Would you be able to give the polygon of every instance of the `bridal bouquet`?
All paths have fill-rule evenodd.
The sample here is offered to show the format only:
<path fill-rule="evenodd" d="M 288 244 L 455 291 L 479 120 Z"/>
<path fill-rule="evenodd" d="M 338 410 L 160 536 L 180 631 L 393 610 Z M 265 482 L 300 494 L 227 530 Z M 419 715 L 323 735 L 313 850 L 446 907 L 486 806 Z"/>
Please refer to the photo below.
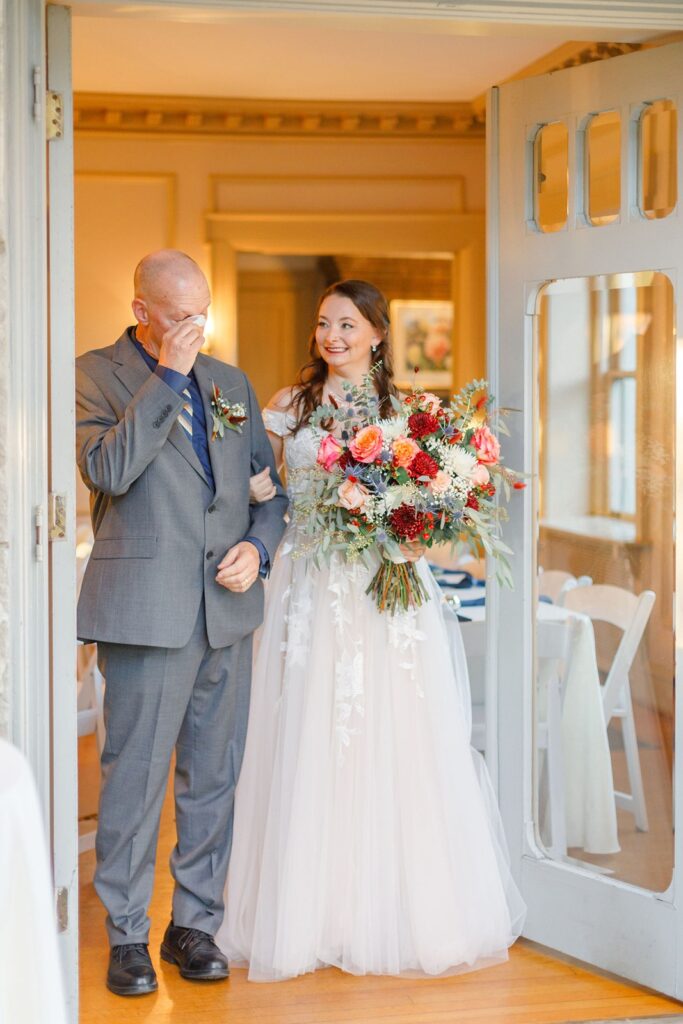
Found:
<path fill-rule="evenodd" d="M 500 442 L 489 426 L 492 402 L 485 380 L 473 380 L 445 406 L 438 397 L 416 386 L 405 399 L 391 398 L 395 416 L 382 418 L 371 371 L 360 386 L 347 386 L 342 403 L 334 400 L 317 408 L 310 422 L 322 432 L 312 485 L 291 511 L 301 529 L 300 535 L 310 538 L 315 562 L 337 550 L 349 561 L 368 556 L 370 552 L 379 553 L 381 562 L 366 592 L 374 596 L 378 609 L 392 613 L 421 605 L 428 597 L 414 563 L 406 559 L 400 547 L 415 541 L 428 548 L 437 543 L 466 541 L 479 554 L 482 548 L 496 559 L 499 580 L 511 583 L 505 554 L 510 552 L 500 537 L 500 524 L 505 514 L 494 498 L 501 487 L 509 498 L 510 489 L 523 487 L 518 475 L 500 464 Z"/>

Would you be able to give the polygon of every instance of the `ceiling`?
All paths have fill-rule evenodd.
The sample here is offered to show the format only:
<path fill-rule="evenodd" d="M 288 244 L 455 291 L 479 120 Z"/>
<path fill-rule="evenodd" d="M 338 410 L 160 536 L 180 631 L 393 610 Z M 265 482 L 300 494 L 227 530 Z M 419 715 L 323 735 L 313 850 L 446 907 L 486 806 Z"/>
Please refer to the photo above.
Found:
<path fill-rule="evenodd" d="M 268 99 L 464 101 L 472 99 L 570 39 L 595 38 L 585 31 L 553 26 L 527 26 L 348 15 L 225 12 L 208 20 L 205 13 L 163 15 L 142 6 L 128 9 L 128 16 L 92 16 L 76 13 L 73 20 L 74 88 L 80 91 Z M 619 32 L 619 43 L 645 38 L 643 30 Z"/>

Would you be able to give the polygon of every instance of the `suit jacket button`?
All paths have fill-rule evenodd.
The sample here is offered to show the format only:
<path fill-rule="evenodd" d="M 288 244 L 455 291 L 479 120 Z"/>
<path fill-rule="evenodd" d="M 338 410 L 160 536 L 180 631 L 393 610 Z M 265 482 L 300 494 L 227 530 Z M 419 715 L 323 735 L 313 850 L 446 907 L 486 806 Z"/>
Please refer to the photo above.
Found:
<path fill-rule="evenodd" d="M 209 550 L 211 551 L 207 551 L 205 556 L 207 560 L 211 559 L 212 558 L 214 554 L 213 550 Z"/>
<path fill-rule="evenodd" d="M 212 513 L 216 511 L 216 504 L 212 504 L 208 507 L 207 511 L 208 513 Z"/>

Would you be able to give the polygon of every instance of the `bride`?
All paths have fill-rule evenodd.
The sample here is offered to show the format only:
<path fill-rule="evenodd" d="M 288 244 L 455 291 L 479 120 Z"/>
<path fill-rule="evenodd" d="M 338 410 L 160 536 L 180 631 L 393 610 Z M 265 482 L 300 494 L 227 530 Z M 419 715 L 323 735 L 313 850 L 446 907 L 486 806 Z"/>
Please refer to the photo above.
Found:
<path fill-rule="evenodd" d="M 419 547 L 403 550 L 414 561 L 431 598 L 421 608 L 394 615 L 381 614 L 365 592 L 371 575 L 365 564 L 334 560 L 317 568 L 301 547 L 295 518 L 288 527 L 269 580 L 266 613 L 255 655 L 247 745 L 236 797 L 234 840 L 227 883 L 226 916 L 216 940 L 233 962 L 248 963 L 250 980 L 273 982 L 331 965 L 354 974 L 404 974 L 434 976 L 475 969 L 507 958 L 507 950 L 521 931 L 524 908 L 508 869 L 500 822 L 485 767 L 469 746 L 467 668 L 459 636 L 448 638 L 437 587 Z M 311 342 L 311 360 L 301 371 L 296 385 L 276 394 L 263 414 L 278 464 L 284 463 L 290 500 L 303 492 L 315 467 L 319 432 L 307 422 L 316 406 L 333 398 L 344 402 L 344 382 L 359 383 L 372 364 L 380 363 L 375 382 L 389 416 L 394 389 L 386 299 L 373 285 L 360 281 L 343 281 L 323 293 Z"/>

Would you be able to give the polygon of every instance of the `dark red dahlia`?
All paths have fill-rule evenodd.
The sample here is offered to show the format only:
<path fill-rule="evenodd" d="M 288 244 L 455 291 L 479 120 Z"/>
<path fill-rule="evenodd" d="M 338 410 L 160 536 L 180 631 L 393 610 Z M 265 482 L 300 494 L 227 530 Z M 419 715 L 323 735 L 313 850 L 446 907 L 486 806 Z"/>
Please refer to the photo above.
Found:
<path fill-rule="evenodd" d="M 425 517 L 423 513 L 419 512 L 413 507 L 409 505 L 404 504 L 392 511 L 389 518 L 393 530 L 398 537 L 411 541 L 416 539 L 425 528 Z"/>
<path fill-rule="evenodd" d="M 408 426 L 410 435 L 414 438 L 418 439 L 437 432 L 440 427 L 439 422 L 437 417 L 430 413 L 418 412 L 410 415 L 408 419 Z"/>
<path fill-rule="evenodd" d="M 477 498 L 474 493 L 470 493 L 465 506 L 474 510 L 479 510 L 479 502 Z"/>
<path fill-rule="evenodd" d="M 430 479 L 435 477 L 439 471 L 439 467 L 435 460 L 428 453 L 423 451 L 418 451 L 414 457 L 408 468 L 408 473 L 414 478 L 425 476 L 429 477 Z"/>
<path fill-rule="evenodd" d="M 345 449 L 337 461 L 337 465 L 343 472 L 354 461 L 352 456 L 349 450 Z"/>

